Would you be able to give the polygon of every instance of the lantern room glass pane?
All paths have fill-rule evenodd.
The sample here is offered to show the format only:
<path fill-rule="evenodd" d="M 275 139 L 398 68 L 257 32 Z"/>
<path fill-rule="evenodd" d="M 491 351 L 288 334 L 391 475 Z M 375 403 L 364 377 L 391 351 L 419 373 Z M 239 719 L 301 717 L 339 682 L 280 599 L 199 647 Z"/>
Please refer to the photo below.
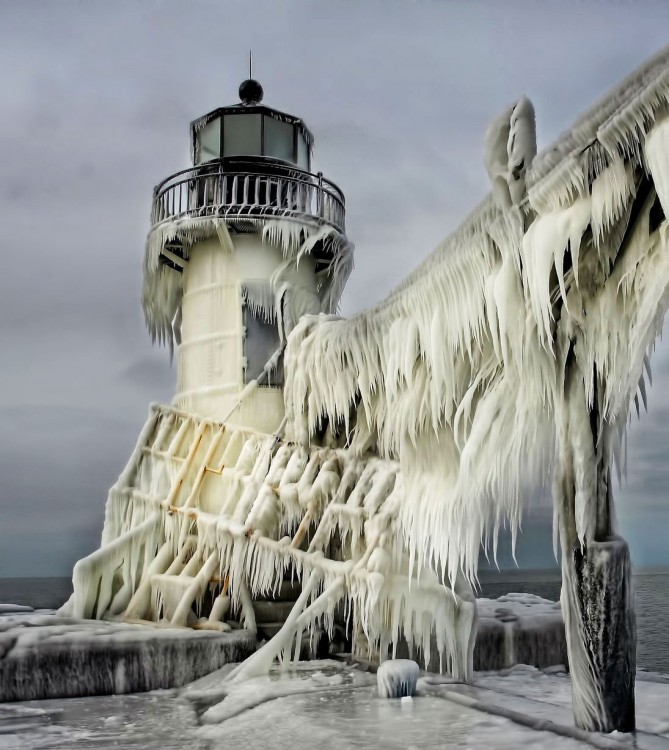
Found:
<path fill-rule="evenodd" d="M 261 114 L 227 114 L 224 119 L 224 156 L 234 156 L 245 155 L 252 156 L 261 155 Z"/>
<path fill-rule="evenodd" d="M 305 170 L 309 170 L 309 153 L 307 144 L 302 134 L 298 129 L 297 140 L 297 163 L 299 167 Z"/>
<path fill-rule="evenodd" d="M 293 141 L 294 125 L 281 121 L 269 116 L 265 116 L 264 126 L 265 128 L 265 144 L 264 155 L 295 163 Z"/>
<path fill-rule="evenodd" d="M 205 125 L 200 131 L 197 136 L 199 145 L 197 163 L 205 162 L 214 159 L 220 158 L 220 129 L 221 123 L 220 118 L 216 118 Z"/>

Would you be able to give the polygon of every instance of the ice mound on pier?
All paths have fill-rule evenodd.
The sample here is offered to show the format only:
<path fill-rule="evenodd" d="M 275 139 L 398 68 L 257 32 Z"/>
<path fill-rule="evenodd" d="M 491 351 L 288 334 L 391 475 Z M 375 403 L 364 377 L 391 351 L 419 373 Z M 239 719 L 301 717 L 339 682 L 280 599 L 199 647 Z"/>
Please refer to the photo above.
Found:
<path fill-rule="evenodd" d="M 520 663 L 541 669 L 568 664 L 565 630 L 560 604 L 532 594 L 510 593 L 494 600 L 481 598 L 476 600 L 477 610 L 477 630 L 473 653 L 473 667 L 476 672 L 507 669 Z M 435 673 L 441 671 L 435 645 L 433 646 L 431 660 L 425 664 L 425 669 Z M 405 643 L 397 648 L 398 657 L 411 657 L 410 652 Z"/>
<path fill-rule="evenodd" d="M 510 593 L 495 600 L 477 599 L 478 619 L 478 630 L 474 654 L 474 669 L 487 671 L 508 668 L 520 663 L 542 668 L 568 663 L 564 624 L 560 604 L 532 594 Z"/>
<path fill-rule="evenodd" d="M 83 620 L 46 614 L 22 614 L 0 617 L 0 702 L 64 698 L 140 692 L 182 685 L 228 663 L 241 661 L 256 649 L 255 634 L 240 630 L 228 633 L 198 632 L 193 630 L 161 627 L 147 627 L 126 623 Z"/>
<path fill-rule="evenodd" d="M 409 697 L 415 694 L 417 681 L 419 676 L 419 666 L 415 661 L 404 659 L 394 659 L 383 662 L 379 667 L 377 673 L 377 689 L 380 698 L 396 698 Z"/>

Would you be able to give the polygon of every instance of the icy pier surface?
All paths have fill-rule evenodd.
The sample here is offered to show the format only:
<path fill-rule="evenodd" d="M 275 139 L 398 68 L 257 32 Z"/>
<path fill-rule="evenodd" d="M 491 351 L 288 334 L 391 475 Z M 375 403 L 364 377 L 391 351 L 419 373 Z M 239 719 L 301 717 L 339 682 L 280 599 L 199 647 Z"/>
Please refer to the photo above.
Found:
<path fill-rule="evenodd" d="M 334 662 L 300 663 L 282 675 L 277 668 L 269 676 L 241 682 L 224 692 L 229 666 L 180 689 L 141 694 L 7 704 L 0 707 L 0 750 L 50 750 L 55 747 L 76 750 L 117 747 L 150 750 L 211 750 L 215 748 L 297 750 L 357 750 L 381 748 L 385 750 L 477 748 L 552 750 L 586 750 L 594 746 L 620 750 L 663 750 L 669 749 L 669 677 L 663 682 L 651 682 L 639 673 L 637 696 L 639 733 L 636 738 L 586 733 L 586 739 L 562 736 L 544 728 L 553 724 L 574 727 L 570 706 L 571 684 L 568 674 L 551 669 L 546 672 L 525 666 L 477 676 L 475 686 L 459 684 L 431 674 L 418 681 L 418 695 L 410 702 L 384 700 L 377 696 L 375 675 Z M 524 724 L 489 711 L 502 708 L 527 722 Z M 543 729 L 532 729 L 526 724 L 532 722 L 546 722 Z M 464 700 L 460 703 L 445 696 L 454 694 Z"/>
<path fill-rule="evenodd" d="M 83 620 L 36 613 L 0 617 L 0 702 L 140 692 L 183 685 L 228 663 L 242 661 L 256 649 L 256 636 L 245 629 L 222 633 L 111 622 Z"/>

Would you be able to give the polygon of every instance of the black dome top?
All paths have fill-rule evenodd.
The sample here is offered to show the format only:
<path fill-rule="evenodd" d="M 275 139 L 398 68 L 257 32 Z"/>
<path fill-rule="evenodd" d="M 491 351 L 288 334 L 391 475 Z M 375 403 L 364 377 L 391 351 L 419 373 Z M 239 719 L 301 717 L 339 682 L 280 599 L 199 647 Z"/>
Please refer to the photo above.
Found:
<path fill-rule="evenodd" d="M 243 104 L 248 105 L 257 104 L 261 102 L 263 98 L 263 89 L 260 83 L 253 79 L 248 79 L 243 81 L 239 88 L 239 96 Z"/>

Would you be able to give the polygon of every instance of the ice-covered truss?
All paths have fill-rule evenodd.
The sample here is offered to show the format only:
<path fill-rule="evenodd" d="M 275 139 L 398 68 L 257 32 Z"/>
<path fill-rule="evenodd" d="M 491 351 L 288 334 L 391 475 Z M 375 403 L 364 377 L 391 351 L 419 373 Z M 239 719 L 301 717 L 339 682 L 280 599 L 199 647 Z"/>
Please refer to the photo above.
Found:
<path fill-rule="evenodd" d="M 460 569 L 475 577 L 480 542 L 494 536 L 505 517 L 516 529 L 527 489 L 547 480 L 557 442 L 576 455 L 576 513 L 578 537 L 582 543 L 594 530 L 597 509 L 592 501 L 596 471 L 588 414 L 594 403 L 602 430 L 607 427 L 606 450 L 624 460 L 624 432 L 631 404 L 645 395 L 644 371 L 669 302 L 669 255 L 666 217 L 669 211 L 669 54 L 665 50 L 610 94 L 530 166 L 514 150 L 514 138 L 532 107 L 522 102 L 506 114 L 506 125 L 495 122 L 503 137 L 487 136 L 492 145 L 501 140 L 508 167 L 495 166 L 491 174 L 522 182 L 523 189 L 491 194 L 451 236 L 380 304 L 347 320 L 305 315 L 289 338 L 285 359 L 287 416 L 294 440 L 305 443 L 325 424 L 343 424 L 352 451 L 371 450 L 402 465 L 407 491 L 399 513 L 410 553 L 419 564 L 438 565 L 445 579 L 454 579 Z M 576 398 L 566 392 L 566 373 L 573 365 L 578 370 Z M 527 142 L 534 132 L 534 123 L 523 130 Z M 524 141 L 522 151 L 531 155 L 533 149 Z"/>
<path fill-rule="evenodd" d="M 74 594 L 67 608 L 77 617 L 113 617 L 216 630 L 227 629 L 226 619 L 234 619 L 255 630 L 254 599 L 277 591 L 287 576 L 302 582 L 302 592 L 274 646 L 286 656 L 299 649 L 302 633 L 312 634 L 315 625 L 332 632 L 336 617 L 348 624 L 356 654 L 385 654 L 403 638 L 427 660 L 435 643 L 445 668 L 467 677 L 471 668 L 475 606 L 464 589 L 461 599 L 426 570 L 418 580 L 409 575 L 397 520 L 405 490 L 398 464 L 371 455 L 359 457 L 344 449 L 304 446 L 214 422 L 166 407 L 154 407 L 129 464 L 109 494 L 101 548 L 75 565 Z"/>
<path fill-rule="evenodd" d="M 496 120 L 486 136 L 486 162 L 493 184 L 493 192 L 453 234 L 382 303 L 348 320 L 305 315 L 289 338 L 285 357 L 287 418 L 295 441 L 306 443 L 326 425 L 342 425 L 351 451 L 371 451 L 400 464 L 406 486 L 399 519 L 410 558 L 452 581 L 462 571 L 475 578 L 480 544 L 496 538 L 502 520 L 515 532 L 532 486 L 553 479 L 555 518 L 563 555 L 563 606 L 578 725 L 588 729 L 630 731 L 634 725 L 634 620 L 627 546 L 616 534 L 611 477 L 612 465 L 625 466 L 625 434 L 631 406 L 646 400 L 646 377 L 650 377 L 649 359 L 669 304 L 669 51 L 664 50 L 587 113 L 551 148 L 535 158 L 533 108 L 523 99 Z"/>

